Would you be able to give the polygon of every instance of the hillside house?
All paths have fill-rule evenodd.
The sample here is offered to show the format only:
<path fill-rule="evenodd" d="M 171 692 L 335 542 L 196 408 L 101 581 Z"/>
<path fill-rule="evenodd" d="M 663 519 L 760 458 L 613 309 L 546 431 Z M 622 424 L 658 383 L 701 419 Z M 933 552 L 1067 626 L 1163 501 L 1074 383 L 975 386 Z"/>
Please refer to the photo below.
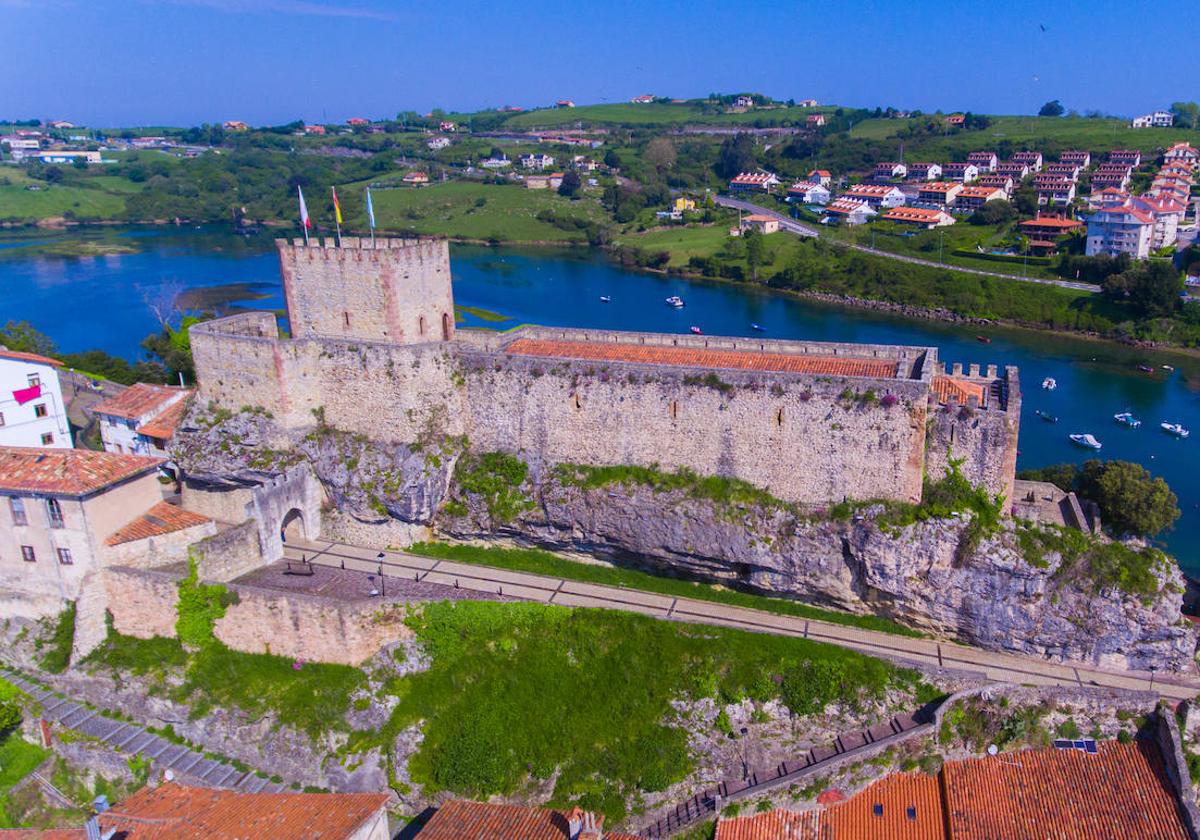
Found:
<path fill-rule="evenodd" d="M 478 802 L 463 800 L 450 800 L 439 807 L 415 836 L 415 840 L 640 840 L 634 835 L 604 830 L 604 815 L 584 811 L 577 806 L 566 812 L 528 806 Z"/>
<path fill-rule="evenodd" d="M 962 127 L 965 123 L 965 114 L 950 114 L 945 119 L 946 124 L 952 127 Z"/>
<path fill-rule="evenodd" d="M 1127 190 L 1131 181 L 1131 167 L 1126 165 L 1107 163 L 1099 166 L 1091 177 L 1091 188 L 1093 192 L 1111 187 L 1121 190 Z"/>
<path fill-rule="evenodd" d="M 907 175 L 907 168 L 903 163 L 895 162 L 882 162 L 875 165 L 873 173 L 873 179 L 878 180 L 885 181 L 903 178 Z"/>
<path fill-rule="evenodd" d="M 975 185 L 964 185 L 955 198 L 954 205 L 957 211 L 966 212 L 972 212 L 980 208 L 989 201 L 998 200 L 1007 198 L 1007 192 L 999 187 L 994 187 Z"/>
<path fill-rule="evenodd" d="M 430 150 L 437 151 L 448 147 L 452 144 L 449 138 L 442 136 L 438 136 L 430 139 L 426 142 L 426 145 Z"/>
<path fill-rule="evenodd" d="M 802 108 L 817 107 L 819 103 L 817 100 L 809 98 L 796 101 L 797 106 Z"/>
<path fill-rule="evenodd" d="M 976 181 L 979 176 L 980 170 L 976 164 L 968 162 L 953 162 L 946 164 L 943 168 L 943 177 L 948 180 L 952 180 L 959 181 L 963 183 L 970 183 Z"/>
<path fill-rule="evenodd" d="M 1132 149 L 1123 149 L 1110 151 L 1107 159 L 1109 163 L 1123 165 L 1135 168 L 1141 165 L 1142 159 L 1142 154 L 1140 150 Z"/>
<path fill-rule="evenodd" d="M 995 170 L 996 174 L 1003 175 L 1012 178 L 1014 184 L 1018 184 L 1031 173 L 1030 168 L 1025 164 L 1013 161 L 1000 163 Z"/>
<path fill-rule="evenodd" d="M 530 153 L 532 154 L 522 155 L 519 159 L 522 167 L 526 169 L 541 171 L 553 167 L 556 159 L 553 156 L 542 153 Z"/>
<path fill-rule="evenodd" d="M 1059 162 L 1073 164 L 1082 169 L 1088 168 L 1091 164 L 1091 156 L 1089 152 L 1084 150 L 1069 150 L 1061 153 L 1059 157 Z"/>
<path fill-rule="evenodd" d="M 780 184 L 778 177 L 770 172 L 762 171 L 758 172 L 743 172 L 730 180 L 730 190 L 734 192 L 771 192 L 774 187 Z"/>
<path fill-rule="evenodd" d="M 576 107 L 574 102 L 569 99 L 561 99 L 555 102 L 555 108 L 572 108 Z"/>
<path fill-rule="evenodd" d="M 655 101 L 655 97 L 652 95 L 640 95 L 634 97 L 629 101 L 633 104 L 650 104 Z"/>
<path fill-rule="evenodd" d="M 740 227 L 741 231 L 754 230 L 764 235 L 772 234 L 778 232 L 780 228 L 779 220 L 776 217 L 763 214 L 754 214 L 743 217 L 740 221 Z"/>
<path fill-rule="evenodd" d="M 942 173 L 942 166 L 936 163 L 916 163 L 908 166 L 907 177 L 909 180 L 922 181 L 934 181 L 941 177 Z"/>
<path fill-rule="evenodd" d="M 451 121 L 443 121 L 445 120 L 439 122 L 439 130 L 443 132 L 452 133 L 456 132 L 458 128 L 457 124 Z"/>
<path fill-rule="evenodd" d="M 73 163 L 78 159 L 82 159 L 89 163 L 101 163 L 101 152 L 97 151 L 71 150 L 61 150 L 42 151 L 33 156 L 44 163 L 67 164 Z"/>
<path fill-rule="evenodd" d="M 370 124 L 370 120 L 359 117 L 353 117 L 346 121 L 349 126 L 356 127 L 363 127 Z"/>
<path fill-rule="evenodd" d="M 974 183 L 975 186 L 988 187 L 997 187 L 1003 189 L 1006 195 L 1010 195 L 1014 188 L 1014 182 L 1011 176 L 995 173 L 991 173 L 979 177 Z"/>
<path fill-rule="evenodd" d="M 58 370 L 61 365 L 60 361 L 36 354 L 11 351 L 0 345 L 0 445 L 11 446 L 70 449 L 72 442 L 67 410 L 63 400 Z"/>
<path fill-rule="evenodd" d="M 585 156 L 576 155 L 572 161 L 572 168 L 585 172 L 594 172 L 599 168 L 599 164 L 594 160 Z"/>
<path fill-rule="evenodd" d="M 325 126 L 321 125 L 309 125 L 307 124 L 303 126 L 303 132 L 305 135 L 320 136 L 324 136 L 327 132 Z"/>
<path fill-rule="evenodd" d="M 425 172 L 417 171 L 412 171 L 403 176 L 402 181 L 405 185 L 412 186 L 421 186 L 428 185 L 429 181 L 429 177 Z"/>
<path fill-rule="evenodd" d="M 806 127 L 810 128 L 817 128 L 824 127 L 827 123 L 827 119 L 825 114 L 811 114 L 806 117 Z"/>
<path fill-rule="evenodd" d="M 816 205 L 826 205 L 830 200 L 831 194 L 828 188 L 819 183 L 808 181 L 799 181 L 787 189 L 787 201 L 792 202 Z"/>
<path fill-rule="evenodd" d="M 874 208 L 891 208 L 903 205 L 906 201 L 904 193 L 897 186 L 873 184 L 860 184 L 852 187 L 842 194 L 841 198 L 847 198 L 852 200 L 865 202 Z"/>
<path fill-rule="evenodd" d="M 1130 122 L 1131 128 L 1160 127 L 1173 127 L 1174 117 L 1172 113 L 1167 111 L 1158 110 L 1154 112 L 1136 117 Z"/>
<path fill-rule="evenodd" d="M 133 454 L 167 457 L 167 447 L 187 407 L 192 391 L 176 387 L 143 383 L 135 383 L 116 396 L 96 405 L 92 410 L 98 421 L 105 451 L 121 454 Z"/>
<path fill-rule="evenodd" d="M 808 180 L 814 182 L 826 187 L 830 186 L 832 182 L 831 172 L 827 170 L 811 170 L 808 174 Z"/>
<path fill-rule="evenodd" d="M 1127 205 L 1096 210 L 1087 220 L 1086 256 L 1102 254 L 1113 256 L 1126 253 L 1137 259 L 1146 259 L 1150 251 L 1155 221 L 1152 213 Z"/>
<path fill-rule="evenodd" d="M 1200 151 L 1193 147 L 1187 142 L 1182 142 L 1172 145 L 1164 154 L 1164 162 L 1177 161 L 1183 161 L 1193 163 L 1200 162 Z"/>
<path fill-rule="evenodd" d="M 1077 182 L 1081 169 L 1077 164 L 1062 162 L 1049 163 L 1045 166 L 1043 172 L 1044 175 L 1067 178 L 1073 182 Z"/>
<path fill-rule="evenodd" d="M 1173 245 L 1177 241 L 1179 225 L 1183 222 L 1187 209 L 1187 204 L 1169 195 L 1162 194 L 1132 197 L 1129 205 L 1150 213 L 1154 220 L 1154 226 L 1151 233 L 1150 249 L 1155 251 Z"/>
<path fill-rule="evenodd" d="M 889 221 L 911 225 L 927 229 L 951 225 L 955 223 L 954 217 L 943 210 L 918 207 L 896 207 L 884 214 L 882 218 Z"/>
<path fill-rule="evenodd" d="M 1191 202 L 1191 190 L 1194 180 L 1189 177 L 1161 176 L 1155 178 L 1146 194 L 1169 196 L 1186 205 Z"/>
<path fill-rule="evenodd" d="M 1131 197 L 1129 193 L 1116 187 L 1107 187 L 1098 191 L 1094 190 L 1088 198 L 1089 205 L 1094 208 L 1102 208 L 1122 206 L 1128 203 Z"/>
<path fill-rule="evenodd" d="M 1069 178 L 1046 174 L 1041 174 L 1035 178 L 1034 187 L 1037 192 L 1039 205 L 1056 206 L 1068 205 L 1074 200 L 1076 192 L 1076 184 Z"/>
<path fill-rule="evenodd" d="M 1037 172 L 1041 170 L 1043 166 L 1043 157 L 1041 153 L 1036 151 L 1022 151 L 1014 154 L 1012 158 L 1012 162 L 1026 165 L 1030 171 Z"/>
<path fill-rule="evenodd" d="M 1044 216 L 1040 214 L 1035 218 L 1023 221 L 1019 224 L 1018 228 L 1022 234 L 1028 238 L 1031 252 L 1041 254 L 1051 253 L 1057 249 L 1059 243 L 1064 236 L 1083 228 L 1083 223 L 1075 219 L 1069 219 L 1062 216 Z"/>
<path fill-rule="evenodd" d="M 733 106 L 735 108 L 743 111 L 753 108 L 755 103 L 752 97 L 748 95 L 740 95 L 735 98 Z"/>
<path fill-rule="evenodd" d="M 695 199 L 689 197 L 679 196 L 672 201 L 671 208 L 673 211 L 681 213 L 686 212 L 692 212 L 696 211 L 697 207 Z"/>
<path fill-rule="evenodd" d="M 840 197 L 825 207 L 825 222 L 842 224 L 853 226 L 864 224 L 873 216 L 877 215 L 877 212 L 868 202 L 845 197 Z"/>
<path fill-rule="evenodd" d="M 512 166 L 512 161 L 505 156 L 498 158 L 487 158 L 480 163 L 480 167 L 491 170 L 497 170 L 506 168 Z"/>
<path fill-rule="evenodd" d="M 921 185 L 918 192 L 918 200 L 923 203 L 937 204 L 944 207 L 954 204 L 956 198 L 964 186 L 961 182 L 949 181 L 937 181 Z"/>
<path fill-rule="evenodd" d="M 993 152 L 989 151 L 977 151 L 968 153 L 966 163 L 974 164 L 980 173 L 994 171 L 999 162 L 997 155 Z"/>

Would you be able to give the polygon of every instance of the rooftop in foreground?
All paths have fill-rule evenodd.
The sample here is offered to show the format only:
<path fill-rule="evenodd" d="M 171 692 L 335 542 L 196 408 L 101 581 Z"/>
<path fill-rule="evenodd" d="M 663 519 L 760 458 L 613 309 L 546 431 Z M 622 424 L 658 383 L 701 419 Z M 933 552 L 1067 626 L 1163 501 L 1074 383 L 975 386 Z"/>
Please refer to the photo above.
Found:
<path fill-rule="evenodd" d="M 596 361 L 626 362 L 638 364 L 822 375 L 866 377 L 882 379 L 897 379 L 897 359 L 844 356 L 840 357 L 806 354 L 776 353 L 745 349 L 719 349 L 691 346 L 652 346 L 639 344 L 518 338 L 504 349 L 513 355 Z"/>

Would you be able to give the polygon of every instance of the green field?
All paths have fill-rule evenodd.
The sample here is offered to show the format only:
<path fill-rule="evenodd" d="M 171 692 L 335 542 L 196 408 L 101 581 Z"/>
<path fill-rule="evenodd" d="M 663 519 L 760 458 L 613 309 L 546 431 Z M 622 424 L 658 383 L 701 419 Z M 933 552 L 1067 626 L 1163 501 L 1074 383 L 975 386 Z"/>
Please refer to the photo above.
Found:
<path fill-rule="evenodd" d="M 647 251 L 669 251 L 671 255 L 669 266 L 674 267 L 685 266 L 690 258 L 694 256 L 709 257 L 721 250 L 729 239 L 729 224 L 716 223 L 709 226 L 682 226 L 650 231 L 644 233 L 623 235 L 615 240 L 617 244 L 634 247 Z"/>
<path fill-rule="evenodd" d="M 375 189 L 372 194 L 377 224 L 381 230 L 408 231 L 424 234 L 483 240 L 493 239 L 510 242 L 587 242 L 586 227 L 589 222 L 604 223 L 607 215 L 595 200 L 588 198 L 572 201 L 549 190 L 529 190 L 519 185 L 499 185 L 462 181 L 451 181 L 418 188 Z M 347 188 L 344 201 L 348 227 L 367 228 L 360 190 Z M 547 211 L 563 222 L 563 227 L 536 217 Z"/>
<path fill-rule="evenodd" d="M 43 219 L 70 215 L 82 219 L 110 219 L 118 217 L 125 209 L 124 195 L 140 188 L 126 179 L 110 176 L 80 179 L 78 185 L 50 184 L 30 178 L 18 167 L 0 166 L 0 221 L 34 222 Z M 36 190 L 26 189 L 31 185 L 41 188 Z"/>
<path fill-rule="evenodd" d="M 621 103 L 581 106 L 573 108 L 545 109 L 521 113 L 507 120 L 505 126 L 512 129 L 522 129 L 573 125 L 578 122 L 598 124 L 660 125 L 688 123 L 703 124 L 751 124 L 761 121 L 768 124 L 777 124 L 787 121 L 804 120 L 808 114 L 832 112 L 833 107 L 804 108 L 798 107 L 757 108 L 741 113 L 707 112 L 694 103 L 667 104 L 654 102 L 645 104 Z"/>

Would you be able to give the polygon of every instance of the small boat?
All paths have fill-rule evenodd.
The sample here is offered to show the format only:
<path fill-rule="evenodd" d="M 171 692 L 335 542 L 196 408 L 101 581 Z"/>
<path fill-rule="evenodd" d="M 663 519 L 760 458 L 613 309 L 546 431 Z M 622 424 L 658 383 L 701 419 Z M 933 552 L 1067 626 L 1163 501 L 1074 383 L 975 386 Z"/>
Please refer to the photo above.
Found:
<path fill-rule="evenodd" d="M 1133 428 L 1139 428 L 1142 422 L 1129 412 L 1123 412 L 1114 415 L 1114 420 L 1120 424 Z"/>
<path fill-rule="evenodd" d="M 694 325 L 690 327 L 691 333 L 699 335 L 703 333 L 699 326 L 694 326 Z"/>
<path fill-rule="evenodd" d="M 752 330 L 762 332 L 766 329 L 757 323 L 753 323 L 750 325 Z"/>
<path fill-rule="evenodd" d="M 1173 366 L 1165 364 L 1164 364 L 1160 366 L 1164 370 L 1169 372 L 1173 372 L 1175 369 Z"/>
<path fill-rule="evenodd" d="M 1143 364 L 1139 364 L 1137 367 L 1139 371 L 1147 373 L 1154 373 L 1154 368 L 1148 365 Z"/>
<path fill-rule="evenodd" d="M 606 295 L 602 295 L 600 298 L 600 302 L 605 303 L 610 303 L 612 299 L 611 296 Z"/>
<path fill-rule="evenodd" d="M 981 343 L 990 344 L 992 340 L 988 337 L 981 335 L 977 335 L 976 340 Z"/>
<path fill-rule="evenodd" d="M 1164 421 L 1159 424 L 1163 431 L 1180 438 L 1186 438 L 1190 435 L 1190 431 L 1178 423 L 1171 423 Z"/>
<path fill-rule="evenodd" d="M 676 295 L 666 298 L 665 303 L 669 306 L 676 308 L 681 308 L 685 306 L 683 299 Z"/>
<path fill-rule="evenodd" d="M 1085 433 L 1086 434 L 1070 434 L 1069 438 L 1072 442 L 1081 447 L 1097 451 L 1101 449 L 1102 445 L 1093 435 Z"/>
<path fill-rule="evenodd" d="M 1034 414 L 1044 421 L 1051 423 L 1057 423 L 1059 419 L 1057 416 L 1052 415 L 1037 409 Z"/>
<path fill-rule="evenodd" d="M 1057 388 L 1057 383 L 1055 379 L 1051 377 L 1047 377 L 1042 381 L 1041 388 L 1048 390 L 1053 390 Z"/>

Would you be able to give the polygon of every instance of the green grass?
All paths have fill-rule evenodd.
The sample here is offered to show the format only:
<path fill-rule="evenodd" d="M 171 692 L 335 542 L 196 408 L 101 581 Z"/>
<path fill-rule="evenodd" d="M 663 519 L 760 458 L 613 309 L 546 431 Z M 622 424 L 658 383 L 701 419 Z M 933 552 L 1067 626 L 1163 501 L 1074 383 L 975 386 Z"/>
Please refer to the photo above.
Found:
<path fill-rule="evenodd" d="M 72 186 L 52 185 L 43 185 L 40 191 L 30 191 L 16 184 L 6 185 L 0 184 L 0 221 L 30 222 L 48 218 L 65 216 L 69 213 L 80 219 L 114 219 L 121 215 L 125 207 L 124 200 L 119 196 L 100 190 Z"/>
<path fill-rule="evenodd" d="M 38 644 L 39 653 L 38 660 L 40 666 L 49 673 L 56 674 L 62 673 L 69 666 L 75 632 L 76 604 L 72 600 L 67 607 L 54 621 L 54 629 L 49 640 Z"/>
<path fill-rule="evenodd" d="M 587 124 L 670 125 L 686 123 L 703 124 L 775 124 L 802 121 L 810 114 L 833 112 L 834 106 L 811 108 L 791 107 L 757 108 L 741 113 L 705 112 L 696 102 L 636 104 L 625 102 L 621 103 L 585 105 L 571 108 L 528 111 L 509 118 L 504 126 L 511 129 L 572 126 L 579 122 Z"/>
<path fill-rule="evenodd" d="M 554 777 L 553 806 L 577 802 L 617 820 L 625 814 L 627 797 L 642 791 L 659 791 L 684 778 L 693 767 L 685 730 L 671 725 L 673 699 L 713 697 L 720 702 L 780 698 L 802 713 L 835 700 L 853 705 L 893 687 L 918 691 L 917 675 L 856 653 L 802 640 L 660 621 L 639 615 L 601 610 L 574 610 L 546 605 L 463 601 L 431 603 L 409 621 L 431 662 L 428 670 L 402 678 L 393 688 L 400 701 L 383 735 L 422 720 L 424 739 L 408 768 L 427 793 L 443 790 L 475 797 L 521 792 Z"/>
<path fill-rule="evenodd" d="M 736 591 L 709 584 L 662 576 L 639 570 L 579 562 L 542 550 L 487 547 L 464 544 L 432 543 L 417 543 L 408 549 L 412 553 L 462 562 L 599 584 L 653 592 L 673 597 L 681 597 L 714 602 L 905 636 L 918 637 L 920 633 L 888 619 L 876 616 L 860 615 L 819 608 L 790 600 Z"/>
<path fill-rule="evenodd" d="M 672 255 L 668 264 L 672 267 L 684 267 L 693 256 L 710 257 L 718 253 L 729 239 L 729 225 L 718 223 L 708 226 L 679 226 L 637 234 L 627 234 L 616 239 L 616 244 L 635 247 L 646 252 L 667 251 Z"/>
<path fill-rule="evenodd" d="M 0 794 L 4 794 L 36 768 L 49 755 L 49 751 L 38 745 L 25 740 L 17 734 L 9 734 L 0 744 Z"/>
<path fill-rule="evenodd" d="M 586 198 L 574 202 L 548 190 L 531 190 L 519 185 L 500 185 L 461 181 L 451 181 L 420 188 L 379 189 L 371 192 L 378 225 L 381 230 L 411 231 L 422 234 L 450 236 L 459 238 L 513 242 L 587 242 L 586 232 L 573 224 L 604 223 L 608 216 L 596 201 Z M 347 227 L 367 228 L 359 190 L 347 190 L 345 204 Z M 548 212 L 571 226 L 569 230 L 537 217 Z"/>

